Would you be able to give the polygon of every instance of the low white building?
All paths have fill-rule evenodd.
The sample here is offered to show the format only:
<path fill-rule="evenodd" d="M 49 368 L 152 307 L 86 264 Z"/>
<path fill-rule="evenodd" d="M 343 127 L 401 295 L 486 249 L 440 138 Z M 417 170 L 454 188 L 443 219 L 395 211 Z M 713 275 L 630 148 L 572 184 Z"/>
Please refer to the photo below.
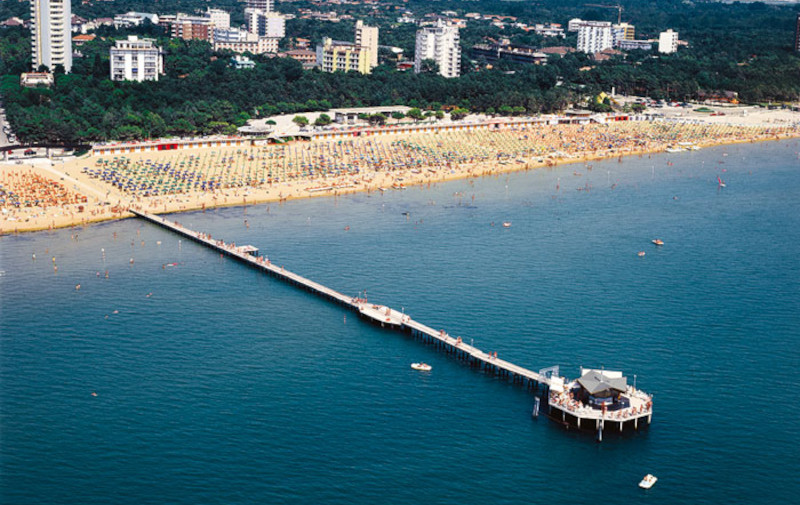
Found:
<path fill-rule="evenodd" d="M 110 78 L 114 81 L 157 81 L 163 72 L 163 57 L 160 49 L 154 43 L 154 39 L 140 39 L 136 36 L 129 36 L 127 40 L 117 40 L 114 47 L 110 48 Z"/>
<path fill-rule="evenodd" d="M 678 41 L 678 32 L 674 32 L 671 28 L 666 31 L 660 33 L 659 40 L 659 45 L 658 49 L 659 53 L 669 54 L 677 51 Z"/>
<path fill-rule="evenodd" d="M 159 16 L 153 13 L 131 12 L 114 16 L 114 25 L 115 29 L 118 29 L 126 27 L 139 26 L 147 19 L 153 24 L 159 24 Z"/>
<path fill-rule="evenodd" d="M 225 42 L 215 41 L 213 44 L 213 51 L 229 50 L 238 53 L 244 53 L 249 52 L 253 54 L 278 53 L 280 38 L 261 37 L 256 40 L 251 40 L 235 42 Z"/>

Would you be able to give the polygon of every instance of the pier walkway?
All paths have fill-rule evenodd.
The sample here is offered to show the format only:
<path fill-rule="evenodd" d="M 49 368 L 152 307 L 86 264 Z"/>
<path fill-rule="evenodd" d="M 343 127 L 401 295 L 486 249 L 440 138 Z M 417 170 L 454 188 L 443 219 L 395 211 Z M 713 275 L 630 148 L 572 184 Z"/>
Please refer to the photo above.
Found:
<path fill-rule="evenodd" d="M 207 234 L 189 229 L 178 223 L 157 215 L 132 209 L 129 211 L 137 216 L 210 248 L 222 254 L 235 259 L 280 279 L 296 285 L 357 312 L 363 317 L 381 326 L 405 331 L 422 340 L 438 347 L 475 367 L 481 368 L 533 389 L 539 386 L 551 386 L 549 375 L 533 371 L 496 357 L 496 353 L 488 353 L 466 343 L 459 337 L 453 337 L 443 330 L 437 330 L 414 320 L 403 312 L 399 312 L 388 307 L 370 303 L 366 300 L 345 295 L 323 285 L 273 264 L 267 257 L 258 255 L 258 250 L 252 246 L 239 246 L 216 239 Z"/>

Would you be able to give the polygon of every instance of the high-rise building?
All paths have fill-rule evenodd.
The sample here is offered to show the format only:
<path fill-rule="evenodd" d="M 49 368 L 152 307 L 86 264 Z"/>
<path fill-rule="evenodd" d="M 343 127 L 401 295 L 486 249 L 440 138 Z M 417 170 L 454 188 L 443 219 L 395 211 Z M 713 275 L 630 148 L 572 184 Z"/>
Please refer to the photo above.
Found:
<path fill-rule="evenodd" d="M 416 37 L 414 70 L 416 74 L 422 71 L 422 64 L 424 60 L 434 60 L 439 68 L 439 74 L 447 78 L 458 77 L 460 73 L 461 52 L 459 30 L 455 27 L 440 19 L 433 27 L 424 27 L 417 31 Z"/>
<path fill-rule="evenodd" d="M 612 25 L 612 42 L 615 47 L 619 46 L 623 40 L 630 41 L 635 40 L 635 26 L 631 24 L 623 22 L 623 23 L 616 24 Z"/>
<path fill-rule="evenodd" d="M 32 66 L 35 71 L 40 66 L 45 64 L 52 72 L 56 65 L 62 65 L 66 72 L 70 72 L 72 64 L 71 13 L 71 0 L 31 0 Z"/>
<path fill-rule="evenodd" d="M 335 41 L 326 37 L 321 45 L 317 45 L 317 65 L 323 72 L 350 71 L 355 71 L 363 74 L 367 74 L 371 73 L 371 53 L 368 47 L 358 45 L 348 42 Z"/>
<path fill-rule="evenodd" d="M 365 25 L 362 20 L 357 20 L 355 28 L 355 45 L 366 47 L 370 52 L 370 65 L 372 69 L 378 65 L 378 50 L 379 28 Z"/>
<path fill-rule="evenodd" d="M 114 47 L 110 48 L 110 76 L 112 81 L 156 81 L 163 72 L 163 59 L 160 48 L 154 45 L 154 39 L 140 39 L 136 36 L 128 36 L 128 40 L 117 40 Z"/>
<path fill-rule="evenodd" d="M 577 50 L 589 54 L 594 54 L 613 47 L 612 27 L 610 22 L 596 21 L 585 21 L 579 26 L 578 33 Z"/>
<path fill-rule="evenodd" d="M 162 24 L 168 23 L 170 31 L 172 37 L 187 40 L 196 39 L 205 40 L 213 43 L 214 39 L 214 25 L 210 17 L 203 16 L 196 16 L 179 13 L 173 17 L 171 16 L 161 16 L 160 20 Z"/>
<path fill-rule="evenodd" d="M 660 33 L 659 40 L 659 44 L 658 49 L 659 53 L 669 54 L 677 51 L 678 36 L 678 32 L 674 32 L 671 28 L 666 31 Z"/>
<path fill-rule="evenodd" d="M 274 0 L 245 0 L 246 8 L 260 10 L 266 12 L 274 12 Z"/>
<path fill-rule="evenodd" d="M 280 13 L 262 11 L 262 10 L 248 8 L 245 11 L 247 30 L 252 34 L 262 37 L 284 38 L 285 34 L 285 19 Z"/>
<path fill-rule="evenodd" d="M 796 25 L 795 46 L 795 50 L 800 53 L 800 13 L 797 14 Z"/>
<path fill-rule="evenodd" d="M 210 19 L 213 24 L 216 29 L 226 30 L 230 28 L 230 14 L 224 10 L 218 9 L 209 8 L 206 13 L 206 17 Z"/>

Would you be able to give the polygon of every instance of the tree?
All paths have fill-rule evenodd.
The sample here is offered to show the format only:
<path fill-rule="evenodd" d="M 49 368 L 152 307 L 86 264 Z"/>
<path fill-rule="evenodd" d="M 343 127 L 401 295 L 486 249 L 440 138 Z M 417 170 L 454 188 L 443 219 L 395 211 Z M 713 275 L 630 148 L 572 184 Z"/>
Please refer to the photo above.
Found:
<path fill-rule="evenodd" d="M 315 120 L 314 124 L 317 126 L 326 126 L 332 123 L 332 120 L 329 115 L 323 113 L 323 114 L 318 115 L 320 116 Z"/>
<path fill-rule="evenodd" d="M 450 118 L 455 121 L 458 121 L 465 118 L 469 114 L 469 110 L 468 110 L 464 108 L 457 108 L 453 110 L 452 110 L 450 114 Z"/>
<path fill-rule="evenodd" d="M 435 60 L 431 59 L 424 59 L 421 63 L 420 69 L 420 73 L 425 74 L 439 74 L 439 65 Z"/>
<path fill-rule="evenodd" d="M 368 121 L 373 125 L 384 125 L 386 121 L 387 117 L 383 114 L 381 113 L 377 113 L 369 116 Z"/>
<path fill-rule="evenodd" d="M 411 109 L 406 113 L 407 118 L 408 117 L 409 117 L 415 121 L 418 121 L 423 119 L 423 114 L 421 110 L 416 107 Z"/>
<path fill-rule="evenodd" d="M 434 114 L 437 120 L 441 120 L 445 117 L 445 113 L 441 110 L 436 110 Z"/>
<path fill-rule="evenodd" d="M 397 121 L 398 122 L 404 118 L 405 118 L 406 114 L 400 111 L 396 111 L 391 114 L 391 117 Z"/>
<path fill-rule="evenodd" d="M 308 118 L 304 116 L 300 115 L 296 116 L 291 120 L 296 124 L 296 125 L 302 128 L 303 127 L 307 126 L 309 123 Z"/>

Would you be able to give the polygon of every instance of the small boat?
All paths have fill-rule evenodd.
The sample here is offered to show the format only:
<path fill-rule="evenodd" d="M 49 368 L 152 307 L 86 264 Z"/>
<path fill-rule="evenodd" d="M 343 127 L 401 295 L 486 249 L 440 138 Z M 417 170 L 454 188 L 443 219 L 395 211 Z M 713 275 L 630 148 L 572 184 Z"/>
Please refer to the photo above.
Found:
<path fill-rule="evenodd" d="M 723 188 L 727 187 L 726 186 L 725 182 L 722 180 L 720 176 L 718 176 L 718 187 Z"/>
<path fill-rule="evenodd" d="M 657 246 L 662 246 L 664 245 L 664 241 L 660 239 L 654 239 L 653 238 L 652 243 Z"/>
<path fill-rule="evenodd" d="M 648 474 L 639 482 L 639 487 L 645 489 L 649 489 L 656 483 L 658 479 L 654 475 L 650 474 Z"/>
<path fill-rule="evenodd" d="M 642 257 L 646 255 L 645 251 L 640 251 L 637 253 L 639 257 Z"/>
<path fill-rule="evenodd" d="M 423 362 L 419 362 L 421 363 L 412 363 L 411 366 L 412 369 L 420 371 L 431 371 L 433 367 Z"/>
<path fill-rule="evenodd" d="M 503 222 L 502 224 L 504 228 L 510 228 L 512 223 L 510 222 Z"/>

